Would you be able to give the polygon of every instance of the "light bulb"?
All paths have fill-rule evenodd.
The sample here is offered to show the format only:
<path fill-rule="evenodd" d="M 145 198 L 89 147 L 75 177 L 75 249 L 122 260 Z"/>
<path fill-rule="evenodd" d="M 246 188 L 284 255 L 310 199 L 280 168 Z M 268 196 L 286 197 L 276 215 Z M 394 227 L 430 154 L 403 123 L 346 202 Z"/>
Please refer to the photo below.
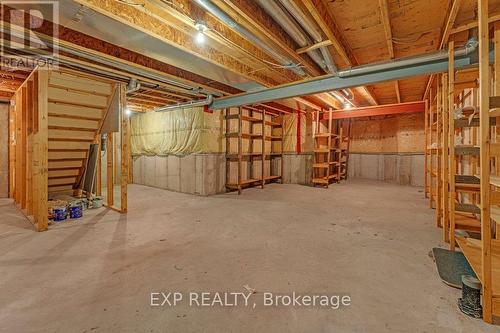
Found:
<path fill-rule="evenodd" d="M 195 39 L 197 44 L 204 44 L 205 40 L 205 36 L 203 32 L 201 31 L 199 31 L 196 35 Z"/>

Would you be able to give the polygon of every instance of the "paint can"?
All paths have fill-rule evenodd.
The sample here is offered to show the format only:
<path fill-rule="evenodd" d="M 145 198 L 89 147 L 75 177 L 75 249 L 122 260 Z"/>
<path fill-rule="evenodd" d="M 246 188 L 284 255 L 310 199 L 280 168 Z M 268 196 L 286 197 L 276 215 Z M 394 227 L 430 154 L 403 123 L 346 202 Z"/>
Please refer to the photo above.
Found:
<path fill-rule="evenodd" d="M 54 207 L 53 210 L 53 220 L 56 222 L 61 222 L 66 220 L 67 216 L 67 208 L 65 207 Z"/>
<path fill-rule="evenodd" d="M 75 219 L 80 218 L 83 216 L 83 213 L 81 204 L 74 204 L 69 207 L 69 214 L 71 219 Z"/>
<path fill-rule="evenodd" d="M 103 206 L 103 201 L 104 203 L 103 197 L 95 197 L 94 199 L 93 197 L 92 204 L 92 208 L 99 208 Z"/>

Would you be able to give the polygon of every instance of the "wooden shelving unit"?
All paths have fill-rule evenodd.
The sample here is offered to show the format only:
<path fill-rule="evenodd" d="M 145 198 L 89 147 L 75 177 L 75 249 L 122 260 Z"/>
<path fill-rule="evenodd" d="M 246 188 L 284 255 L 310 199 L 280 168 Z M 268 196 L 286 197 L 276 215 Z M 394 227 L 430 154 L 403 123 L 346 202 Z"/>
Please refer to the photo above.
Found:
<path fill-rule="evenodd" d="M 236 113 L 229 109 L 225 111 L 226 129 L 226 188 L 231 191 L 238 191 L 239 195 L 244 188 L 259 186 L 262 188 L 268 183 L 278 181 L 282 181 L 283 169 L 283 131 L 282 120 L 277 116 L 268 113 L 264 110 L 257 110 L 254 108 L 239 107 Z M 237 177 L 232 176 L 235 168 Z M 236 168 L 232 167 L 232 163 L 236 163 Z M 237 148 L 233 149 L 234 140 Z M 234 127 L 232 122 L 237 123 Z"/>
<path fill-rule="evenodd" d="M 347 177 L 348 152 L 349 146 L 349 138 L 344 135 L 344 128 L 340 121 L 334 121 L 332 115 L 333 111 L 332 110 L 322 113 L 318 111 L 314 112 L 313 133 L 314 150 L 313 175 L 313 184 L 322 186 L 326 188 L 333 182 L 338 182 Z M 347 143 L 346 147 L 343 143 Z"/>
<path fill-rule="evenodd" d="M 483 319 L 489 323 L 493 323 L 493 316 L 500 317 L 500 134 L 496 125 L 500 119 L 500 24 L 496 23 L 494 29 L 494 67 L 491 71 L 489 56 L 488 0 L 479 0 L 478 4 L 479 36 L 479 70 L 472 68 L 455 71 L 454 64 L 454 41 L 449 44 L 449 66 L 447 74 L 439 74 L 436 87 L 436 109 L 442 125 L 433 132 L 431 111 L 426 118 L 427 149 L 426 156 L 426 168 L 427 192 L 432 202 L 434 194 L 438 195 L 436 216 L 438 226 L 442 226 L 445 241 L 449 242 L 451 251 L 460 248 L 482 284 L 482 295 Z M 434 154 L 434 148 L 441 163 L 438 167 L 436 185 L 431 182 L 435 161 L 430 159 Z M 437 134 L 437 145 L 433 145 L 433 137 Z M 490 97 L 490 88 L 493 92 L 494 97 Z M 457 116 L 460 111 L 463 115 Z"/>

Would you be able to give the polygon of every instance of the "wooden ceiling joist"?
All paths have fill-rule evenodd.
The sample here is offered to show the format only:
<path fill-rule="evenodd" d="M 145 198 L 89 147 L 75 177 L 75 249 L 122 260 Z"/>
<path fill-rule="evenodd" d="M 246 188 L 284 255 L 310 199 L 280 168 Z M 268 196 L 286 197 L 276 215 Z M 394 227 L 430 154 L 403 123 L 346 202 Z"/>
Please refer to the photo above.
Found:
<path fill-rule="evenodd" d="M 69 45 L 74 48 L 87 50 L 86 51 L 97 55 L 106 57 L 140 68 L 144 68 L 158 73 L 172 80 L 188 85 L 218 92 L 227 95 L 236 94 L 244 91 L 191 72 L 129 50 L 60 25 L 58 27 L 60 44 Z M 160 93 L 164 93 L 188 99 L 191 98 L 185 95 L 194 94 L 191 96 L 202 96 L 196 93 L 166 85 L 162 89 L 154 90 Z M 51 24 L 45 22 L 40 26 L 33 29 L 35 32 L 47 35 L 51 30 Z M 292 112 L 293 109 L 275 102 L 265 103 L 282 112 Z M 8 6 L 2 6 L 2 20 L 9 20 L 10 13 Z M 68 55 L 60 54 L 61 59 L 69 59 Z M 85 64 L 82 60 L 71 58 L 74 61 Z M 118 72 L 120 68 L 110 70 Z M 316 109 L 319 105 L 313 104 Z M 100 66 L 94 65 L 92 66 L 97 68 Z"/>
<path fill-rule="evenodd" d="M 393 42 L 393 37 L 391 24 L 390 19 L 389 10 L 389 6 L 387 0 L 379 0 L 379 4 L 381 11 L 382 25 L 383 23 L 386 38 L 389 55 L 390 59 L 395 59 L 395 54 Z M 395 83 L 395 89 L 398 103 L 401 103 L 401 92 L 399 88 L 399 83 L 396 79 Z"/>
<path fill-rule="evenodd" d="M 358 65 L 358 61 L 353 54 L 348 45 L 330 14 L 324 3 L 320 0 L 301 0 L 304 5 L 310 13 L 326 36 L 331 42 L 336 51 L 348 66 L 354 66 Z M 377 105 L 378 103 L 372 91 L 367 87 L 361 87 L 357 90 L 373 105 Z"/>
<path fill-rule="evenodd" d="M 451 31 L 455 23 L 460 7 L 462 0 L 454 0 L 447 14 L 447 18 L 442 29 L 441 39 L 438 50 L 443 49 L 448 43 L 451 33 Z M 431 88 L 433 83 L 434 75 L 430 75 L 423 97 L 423 100 L 425 100 L 429 94 Z"/>

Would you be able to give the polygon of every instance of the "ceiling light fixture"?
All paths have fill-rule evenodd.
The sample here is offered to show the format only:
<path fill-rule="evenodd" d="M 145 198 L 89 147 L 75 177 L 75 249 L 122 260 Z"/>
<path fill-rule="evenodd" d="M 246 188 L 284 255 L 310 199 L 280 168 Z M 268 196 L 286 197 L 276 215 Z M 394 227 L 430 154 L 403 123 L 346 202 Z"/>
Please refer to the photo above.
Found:
<path fill-rule="evenodd" d="M 205 31 L 208 29 L 205 23 L 200 21 L 195 23 L 195 28 L 197 31 L 195 38 L 196 43 L 201 45 L 202 43 L 203 45 L 206 39 L 205 36 Z"/>

